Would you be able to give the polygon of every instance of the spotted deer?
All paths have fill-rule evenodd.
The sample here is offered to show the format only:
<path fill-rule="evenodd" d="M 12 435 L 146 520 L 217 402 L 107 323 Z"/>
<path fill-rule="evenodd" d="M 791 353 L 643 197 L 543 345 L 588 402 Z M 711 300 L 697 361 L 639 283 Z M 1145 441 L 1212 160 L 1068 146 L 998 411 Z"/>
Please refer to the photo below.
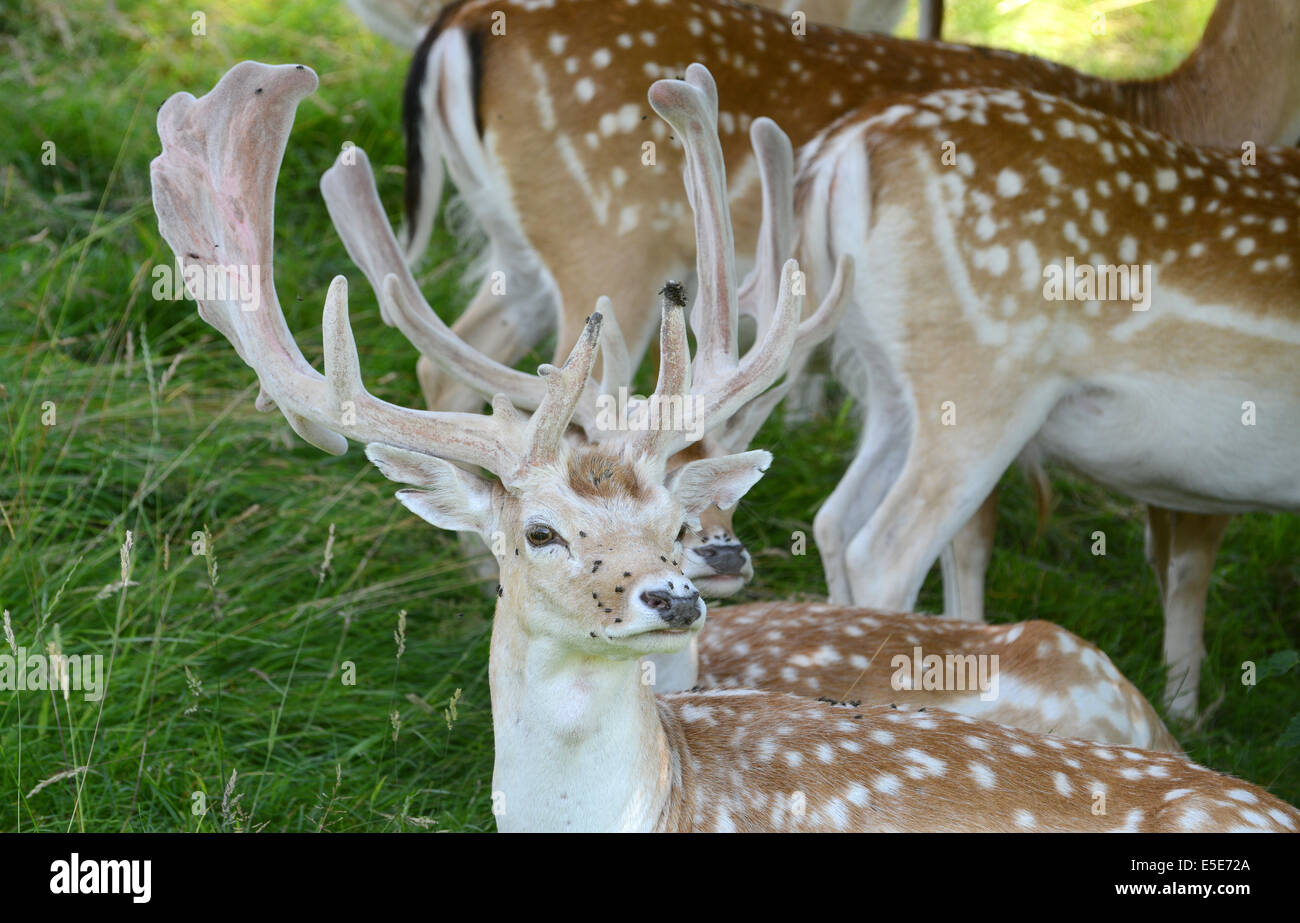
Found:
<path fill-rule="evenodd" d="M 694 688 L 755 688 L 865 705 L 895 704 L 946 710 L 1039 733 L 1176 753 L 1182 750 L 1148 701 L 1099 648 L 1056 624 L 1038 620 L 1002 625 L 990 625 L 818 603 L 765 602 L 709 609 L 707 625 L 686 649 L 669 657 L 655 657 L 656 675 L 671 680 L 656 687 L 660 692 Z"/>
<path fill-rule="evenodd" d="M 441 199 L 444 167 L 487 239 L 482 288 L 452 328 L 469 343 L 509 365 L 518 360 L 551 329 L 558 330 L 556 360 L 567 354 L 598 296 L 610 295 L 634 363 L 644 354 L 657 320 L 644 301 L 667 278 L 683 278 L 692 264 L 690 214 L 677 192 L 682 155 L 666 125 L 650 116 L 643 97 L 646 78 L 678 77 L 692 61 L 708 66 L 719 86 L 721 140 L 740 251 L 749 253 L 757 237 L 759 215 L 757 173 L 745 136 L 756 114 L 771 117 L 800 146 L 839 117 L 877 98 L 956 86 L 1022 86 L 1058 95 L 1201 144 L 1292 143 L 1300 139 L 1300 15 L 1299 0 L 1221 0 L 1193 56 L 1164 79 L 1120 82 L 1098 79 L 1041 59 L 999 50 L 861 34 L 811 24 L 799 35 L 783 14 L 724 0 L 661 3 L 618 0 L 560 0 L 546 5 L 502 0 L 473 0 L 447 7 L 422 39 L 408 76 L 404 106 L 407 155 L 405 247 L 412 262 L 425 251 Z M 421 374 L 429 406 L 444 409 L 478 407 L 478 397 L 425 357 Z"/>
<path fill-rule="evenodd" d="M 861 450 L 813 524 L 833 601 L 908 610 L 934 557 L 980 506 L 1007 465 L 1019 456 L 1058 461 L 1093 480 L 1181 518 L 1212 522 L 1238 512 L 1300 510 L 1300 376 L 1300 152 L 1290 148 L 1223 150 L 1191 145 L 1064 100 L 1026 90 L 949 90 L 865 110 L 827 130 L 804 149 L 798 176 L 799 248 L 812 293 L 835 260 L 851 253 L 859 266 L 854 302 L 835 340 L 841 376 L 858 394 L 870 394 Z M 1166 604 L 1167 696 L 1177 716 L 1194 714 L 1199 678 L 1205 583 L 1221 525 L 1204 540 L 1183 543 L 1159 567 Z M 1194 595 L 1199 605 L 1171 605 L 1174 594 Z"/>
<path fill-rule="evenodd" d="M 1150 705 L 1097 648 L 1061 628 L 1042 622 L 993 627 L 834 607 L 766 604 L 718 610 L 708 628 L 677 654 L 655 657 L 654 687 L 662 693 L 698 686 L 750 687 L 881 704 L 906 703 L 948 709 L 1040 732 L 1176 752 L 1178 746 Z M 701 343 L 731 342 L 725 361 L 696 364 L 689 381 L 692 395 L 737 367 L 731 313 L 752 313 L 761 339 L 772 329 L 777 292 L 763 286 L 793 245 L 793 166 L 790 142 L 770 120 L 757 119 L 752 129 L 764 210 L 753 276 L 738 289 L 722 248 L 733 238 L 717 132 L 715 87 L 706 69 L 692 65 L 685 81 L 659 81 L 652 90 L 650 103 L 681 139 L 687 162 L 688 199 L 696 208 L 701 299 L 692 315 Z M 401 255 L 385 216 L 364 151 L 354 148 L 342 153 L 322 179 L 321 188 L 335 226 L 352 258 L 381 296 L 381 313 L 424 354 L 482 394 L 505 393 L 516 406 L 535 411 L 544 398 L 534 378 L 493 362 L 456 337 L 425 302 Z M 687 461 L 747 448 L 756 425 L 783 392 L 780 386 L 766 392 L 723 426 L 719 439 L 702 439 L 673 456 L 667 464 L 668 475 Z M 996 662 L 993 691 L 962 674 L 957 682 L 900 684 L 888 666 L 896 659 L 929 656 L 950 667 Z M 807 353 L 838 320 L 850 275 L 844 272 L 817 312 L 801 325 L 793 350 Z M 606 445 L 629 434 L 599 428 L 589 386 L 572 414 L 584 441 Z M 717 571 L 698 568 L 683 541 L 684 574 L 707 596 L 720 596 Z M 605 362 L 601 393 L 627 372 L 615 324 L 615 360 Z"/>
<path fill-rule="evenodd" d="M 907 8 L 907 0 L 755 0 L 754 5 L 782 12 L 787 16 L 800 11 L 809 22 L 840 27 L 861 32 L 894 32 Z M 428 27 L 448 4 L 440 0 L 346 0 L 347 5 L 370 30 L 401 47 L 414 50 Z M 937 39 L 941 32 L 943 7 L 942 0 L 921 0 L 918 33 L 923 37 Z"/>
<path fill-rule="evenodd" d="M 993 49 L 914 41 L 812 26 L 797 36 L 784 16 L 728 2 L 624 3 L 619 0 L 563 0 L 537 7 L 484 0 L 447 8 L 421 41 L 408 76 L 404 108 L 407 142 L 406 251 L 415 261 L 427 246 L 442 195 L 444 167 L 487 241 L 478 293 L 451 328 L 473 346 L 506 363 L 516 362 L 551 329 L 558 329 L 556 360 L 570 349 L 589 307 L 601 293 L 611 295 L 633 364 L 642 356 L 657 318 L 645 309 L 645 294 L 690 267 L 689 215 L 676 191 L 681 155 L 668 129 L 643 110 L 644 79 L 679 75 L 693 60 L 711 67 L 727 105 L 719 119 L 738 244 L 745 253 L 758 234 L 757 169 L 743 138 L 755 112 L 773 117 L 800 146 L 833 121 L 874 99 L 957 86 L 1019 86 L 1048 92 L 1199 144 L 1231 145 L 1300 142 L 1300 0 L 1219 0 L 1197 49 L 1177 70 L 1160 79 L 1117 82 L 1097 79 L 1041 59 Z M 1148 544 L 1170 621 L 1190 624 L 1203 618 L 1205 585 L 1226 518 L 1152 507 Z M 997 499 L 992 494 L 941 555 L 946 614 L 983 621 L 984 576 L 992 553 Z M 478 407 L 477 395 L 425 354 L 417 366 L 428 407 L 442 409 Z M 493 35 L 492 14 L 506 16 L 506 34 Z M 656 145 L 653 164 L 642 163 L 646 142 Z M 1043 506 L 1045 477 L 1031 465 Z M 833 600 L 850 600 L 840 584 L 830 587 Z M 600 237 L 597 247 L 576 228 L 589 228 Z"/>
<path fill-rule="evenodd" d="M 439 527 L 505 535 L 489 662 L 495 753 L 493 784 L 499 830 L 1242 830 L 1295 831 L 1300 813 L 1263 790 L 1169 754 L 1038 735 L 935 709 L 835 707 L 803 697 L 744 689 L 656 697 L 641 679 L 638 657 L 679 650 L 705 621 L 699 593 L 671 562 L 686 524 L 709 504 L 734 502 L 759 478 L 771 457 L 763 450 L 691 462 L 666 481 L 666 463 L 681 435 L 658 429 L 609 447 L 564 439 L 594 365 L 603 317 L 593 314 L 563 366 L 540 369 L 547 394 L 527 418 L 500 397 L 489 414 L 410 410 L 378 400 L 365 390 L 347 314 L 347 284 L 336 276 L 324 301 L 324 375 L 311 368 L 289 333 L 274 290 L 271 242 L 275 180 L 296 106 L 318 85 L 310 69 L 243 62 L 200 100 L 182 92 L 170 98 L 157 116 L 163 151 L 150 168 L 162 236 L 192 266 L 258 267 L 256 305 L 241 299 L 239 288 L 195 291 L 201 316 L 223 334 L 259 376 L 261 409 L 279 408 L 297 434 L 324 450 L 342 453 L 350 438 L 366 444 L 367 455 L 389 479 L 418 486 L 397 493 L 402 504 Z M 662 314 L 658 395 L 683 397 L 688 385 L 689 357 L 682 306 L 666 297 Z M 778 300 L 788 350 L 801 306 L 793 286 L 797 264 L 785 264 Z M 718 414 L 736 409 L 743 387 L 710 409 Z"/>

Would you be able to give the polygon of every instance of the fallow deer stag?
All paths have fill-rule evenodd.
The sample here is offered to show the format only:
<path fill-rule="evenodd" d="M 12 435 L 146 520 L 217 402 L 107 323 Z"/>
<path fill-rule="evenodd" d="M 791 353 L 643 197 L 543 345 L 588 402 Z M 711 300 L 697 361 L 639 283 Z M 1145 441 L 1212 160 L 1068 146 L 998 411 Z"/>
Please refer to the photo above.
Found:
<path fill-rule="evenodd" d="M 724 178 L 711 168 L 722 164 L 717 142 L 716 96 L 711 105 L 695 113 L 695 125 L 681 129 L 706 163 L 700 169 L 708 182 L 696 193 L 706 228 L 726 226 L 726 237 L 699 251 L 697 272 L 718 293 L 708 311 L 695 313 L 697 322 L 708 321 L 708 329 L 696 328 L 702 342 L 719 344 L 697 355 L 682 423 L 698 439 L 682 445 L 669 464 L 669 472 L 688 461 L 742 451 L 787 390 L 789 380 L 760 394 L 708 432 L 693 410 L 710 402 L 710 393 L 724 391 L 745 361 L 775 354 L 764 346 L 774 326 L 775 291 L 762 291 L 756 304 L 752 285 L 737 290 L 734 266 L 714 259 L 722 246 L 731 247 Z M 500 364 L 463 341 L 445 325 L 424 298 L 408 268 L 385 215 L 364 150 L 350 146 L 321 179 L 321 189 L 334 224 L 351 257 L 379 294 L 383 321 L 398 328 L 423 355 L 486 398 L 502 392 L 520 409 L 535 410 L 544 396 L 536 378 Z M 572 421 L 588 442 L 609 442 L 662 420 L 665 411 L 680 408 L 654 407 L 631 393 L 631 369 L 607 299 L 598 299 L 597 308 L 609 319 L 604 337 L 606 361 L 600 387 L 588 384 Z M 758 119 L 751 128 L 766 212 L 756 258 L 764 278 L 779 278 L 780 263 L 793 249 L 793 156 L 789 139 L 768 119 Z M 683 540 L 685 572 L 710 599 L 734 595 L 754 575 L 750 555 L 732 530 L 732 511 L 713 508 L 701 513 L 701 527 Z M 843 315 L 852 270 L 848 262 L 819 309 L 800 323 L 790 355 L 800 360 L 829 336 Z M 754 316 L 759 337 L 742 361 L 735 332 L 738 311 Z M 761 377 L 768 382 L 780 377 L 784 365 L 769 364 Z M 627 419 L 601 410 L 622 406 Z"/>
<path fill-rule="evenodd" d="M 406 89 L 408 258 L 415 260 L 426 247 L 441 198 L 444 166 L 488 241 L 480 291 L 452 328 L 473 346 L 510 364 L 558 326 L 556 358 L 566 354 L 597 296 L 612 295 L 633 364 L 640 360 L 656 322 L 642 296 L 666 278 L 680 278 L 690 264 L 689 218 L 676 192 L 680 157 L 662 123 L 652 120 L 642 129 L 644 78 L 673 76 L 695 60 L 712 68 L 728 106 L 721 114 L 722 143 L 741 252 L 746 252 L 759 231 L 755 167 L 742 137 L 755 111 L 771 116 L 801 145 L 837 118 L 874 99 L 957 86 L 1021 86 L 1052 93 L 1196 143 L 1230 145 L 1300 142 L 1300 0 L 1219 0 L 1197 50 L 1176 70 L 1162 79 L 1118 82 L 1097 79 L 1040 59 L 996 50 L 849 33 L 812 26 L 797 36 L 783 15 L 715 0 L 670 5 L 573 0 L 533 7 L 483 0 L 447 9 L 425 36 L 415 56 Z M 1223 516 L 1153 509 L 1149 546 L 1169 620 L 1190 624 L 1203 619 L 1208 571 L 1226 520 Z M 992 549 L 997 500 L 992 495 L 942 556 L 946 613 L 982 621 L 984 576 Z M 478 397 L 425 355 L 418 367 L 428 407 L 466 410 L 479 405 Z M 657 144 L 656 164 L 642 164 L 646 141 Z M 493 15 L 506 15 L 506 35 L 493 35 Z M 833 585 L 832 599 L 850 599 Z"/>
<path fill-rule="evenodd" d="M 1142 502 L 1203 519 L 1252 510 L 1300 511 L 1300 374 L 1300 150 L 1262 147 L 1252 153 L 1192 146 L 1061 99 L 1024 90 L 950 90 L 882 105 L 843 120 L 804 148 L 799 174 L 800 254 L 813 291 L 842 254 L 854 254 L 859 270 L 853 306 L 835 339 L 843 379 L 870 401 L 862 449 L 814 522 L 833 600 L 908 610 L 934 557 L 979 507 L 1007 465 L 1023 453 L 1056 461 Z M 1198 690 L 1204 590 L 1200 608 L 1167 606 L 1165 645 L 1169 699 L 1175 715 L 1193 714 Z M 1186 569 L 1207 573 L 1211 556 L 1171 558 L 1164 569 L 1176 582 L 1162 587 L 1168 601 Z M 954 166 L 941 164 L 944 149 L 955 153 Z"/>
<path fill-rule="evenodd" d="M 489 665 L 496 755 L 493 783 L 500 830 L 1297 830 L 1300 812 L 1258 788 L 1167 754 L 1036 735 L 938 710 L 836 708 L 793 695 L 737 690 L 658 697 L 640 679 L 638 657 L 679 650 L 704 621 L 704 607 L 691 583 L 669 564 L 686 523 L 710 504 L 731 505 L 758 479 L 771 456 L 761 451 L 691 462 L 664 483 L 676 435 L 659 429 L 614 446 L 574 444 L 563 435 L 586 387 L 597 349 L 602 317 L 594 313 L 563 367 L 542 367 L 546 396 L 527 420 L 501 397 L 490 415 L 408 410 L 377 400 L 364 389 L 347 316 L 346 282 L 337 276 L 324 304 L 325 374 L 316 373 L 292 341 L 274 292 L 271 239 L 275 179 L 296 104 L 317 87 L 311 70 L 244 63 L 233 68 L 207 97 L 175 94 L 158 113 L 163 152 L 152 164 L 154 199 L 164 239 L 193 264 L 259 267 L 256 306 L 223 292 L 197 291 L 201 315 L 227 337 L 259 377 L 261 408 L 278 407 L 298 434 L 327 451 L 343 451 L 348 437 L 367 443 L 367 454 L 390 479 L 420 487 L 397 492 L 402 504 L 439 527 L 505 535 Z M 664 301 L 657 395 L 684 398 L 690 371 L 682 306 Z M 793 260 L 783 270 L 778 309 L 789 350 L 800 306 Z M 194 208 L 190 189 L 221 190 Z M 744 387 L 710 412 L 735 410 Z M 490 479 L 452 463 L 485 468 Z"/>
<path fill-rule="evenodd" d="M 992 627 L 843 608 L 768 604 L 717 610 L 707 630 L 677 654 L 655 657 L 655 691 L 674 692 L 698 686 L 750 687 L 882 704 L 901 703 L 944 708 L 1034 731 L 1175 752 L 1179 747 L 1144 697 L 1097 648 L 1060 627 L 1041 622 Z M 754 274 L 738 291 L 724 249 L 732 237 L 717 130 L 715 88 L 706 69 L 692 65 L 685 81 L 660 81 L 651 89 L 650 104 L 681 139 L 687 162 L 686 183 L 698 220 L 697 274 L 702 294 L 692 315 L 701 343 L 730 342 L 724 361 L 705 364 L 698 355 L 690 380 L 691 398 L 698 400 L 709 383 L 730 377 L 738 366 L 732 316 L 739 310 L 754 314 L 761 343 L 770 334 L 777 291 L 763 286 L 762 280 L 780 281 L 775 269 L 793 246 L 793 170 L 790 142 L 769 119 L 756 120 L 751 130 L 760 176 L 764 212 Z M 424 299 L 404 263 L 380 203 L 365 153 L 355 147 L 340 155 L 320 183 L 331 217 L 351 257 L 379 292 L 385 321 L 399 328 L 421 352 L 482 394 L 505 393 L 516 406 L 535 410 L 545 395 L 537 393 L 537 379 L 496 363 L 473 350 L 445 327 Z M 668 473 L 690 459 L 744 450 L 785 385 L 765 392 L 722 428 L 718 437 L 701 440 L 671 457 Z M 851 277 L 843 272 L 819 310 L 802 324 L 793 351 L 803 353 L 815 346 L 839 318 L 843 289 Z M 608 445 L 629 433 L 599 428 L 590 385 L 572 415 L 587 442 Z M 721 595 L 718 574 L 696 562 L 683 541 L 684 572 L 708 597 Z M 898 683 L 890 666 L 899 658 L 931 661 L 924 681 Z M 992 659 L 993 691 L 970 671 Z M 601 392 L 609 393 L 611 369 L 624 369 L 622 359 L 606 363 Z M 700 515 L 726 515 L 715 508 Z"/>

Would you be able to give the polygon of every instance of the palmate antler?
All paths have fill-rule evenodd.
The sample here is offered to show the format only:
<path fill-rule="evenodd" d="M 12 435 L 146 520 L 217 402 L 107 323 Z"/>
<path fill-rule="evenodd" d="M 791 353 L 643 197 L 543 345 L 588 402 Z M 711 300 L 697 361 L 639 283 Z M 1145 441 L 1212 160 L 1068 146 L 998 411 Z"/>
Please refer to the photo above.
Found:
<path fill-rule="evenodd" d="M 300 65 L 269 66 L 245 61 L 232 68 L 209 94 L 197 100 L 187 92 L 172 96 L 158 114 L 158 129 L 164 150 L 151 164 L 153 197 L 162 235 L 184 265 L 202 268 L 206 279 L 231 278 L 251 283 L 251 288 L 199 284 L 191 293 L 198 300 L 200 316 L 226 336 L 243 360 L 257 372 L 261 388 L 256 406 L 265 411 L 278 406 L 296 433 L 312 444 L 336 455 L 346 450 L 346 438 L 389 445 L 487 468 L 509 485 L 529 466 L 555 459 L 560 438 L 583 392 L 598 346 L 601 316 L 594 313 L 563 369 L 543 367 L 537 412 L 525 420 L 503 396 L 493 400 L 493 415 L 423 411 L 400 407 L 373 397 L 362 385 L 355 342 L 348 321 L 346 280 L 340 276 L 331 282 L 323 318 L 325 375 L 316 372 L 301 354 L 288 329 L 273 284 L 273 220 L 276 179 L 297 104 L 318 87 L 315 73 Z"/>

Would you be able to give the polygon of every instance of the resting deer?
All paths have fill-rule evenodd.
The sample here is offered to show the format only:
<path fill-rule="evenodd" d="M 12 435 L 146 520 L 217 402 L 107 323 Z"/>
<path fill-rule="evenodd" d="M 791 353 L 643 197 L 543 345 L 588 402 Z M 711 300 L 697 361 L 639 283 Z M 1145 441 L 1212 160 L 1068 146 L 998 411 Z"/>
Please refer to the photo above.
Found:
<path fill-rule="evenodd" d="M 883 704 L 899 701 L 907 688 L 915 704 L 942 707 L 1037 731 L 1175 750 L 1177 745 L 1147 701 L 1096 648 L 1060 628 L 1039 622 L 997 627 L 944 623 L 909 616 L 822 606 L 775 604 L 722 610 L 697 652 L 695 640 L 675 656 L 655 658 L 657 671 L 670 681 L 660 692 L 692 687 L 701 675 L 706 685 L 754 687 Z M 760 306 L 777 300 L 780 280 L 775 267 L 790 248 L 793 205 L 788 144 L 779 145 L 776 126 L 764 119 L 756 125 L 754 148 L 762 183 L 763 214 L 754 272 L 739 292 L 730 280 L 735 272 L 726 250 L 733 238 L 721 152 L 718 144 L 716 87 L 708 70 L 691 64 L 684 81 L 662 80 L 652 85 L 649 102 L 683 144 L 689 200 L 695 207 L 700 298 L 692 314 L 703 344 L 733 341 L 737 305 L 756 315 L 759 336 L 768 335 L 775 317 Z M 938 661 L 973 663 L 999 649 L 1011 667 L 999 673 L 1008 690 L 992 696 L 968 682 L 961 689 L 902 687 L 883 667 L 899 657 L 912 662 L 920 651 L 930 651 Z M 839 300 L 851 260 L 841 259 L 829 292 L 815 316 L 822 317 L 829 302 Z M 701 363 L 698 373 L 707 378 L 709 366 Z"/>
<path fill-rule="evenodd" d="M 655 658 L 655 691 L 672 692 L 704 685 L 761 688 L 879 704 L 902 703 L 944 708 L 1035 731 L 1170 751 L 1179 748 L 1147 701 L 1093 645 L 1045 621 L 995 628 L 842 608 L 763 604 L 716 611 L 706 632 L 679 653 Z M 776 292 L 759 285 L 792 247 L 793 203 L 792 155 L 788 139 L 767 119 L 756 120 L 752 132 L 764 207 L 754 277 L 738 289 L 722 248 L 733 238 L 718 140 L 716 89 L 706 68 L 691 66 L 685 82 L 659 81 L 650 102 L 681 140 L 688 164 L 687 183 L 700 223 L 696 273 L 713 299 L 699 303 L 692 320 L 717 332 L 700 336 L 731 343 L 727 360 L 693 368 L 690 391 L 697 398 L 713 380 L 733 374 L 738 362 L 731 313 L 752 313 L 761 337 L 771 329 Z M 352 147 L 323 176 L 321 187 L 334 224 L 351 256 L 379 293 L 386 321 L 400 329 L 421 352 L 482 394 L 505 393 L 516 406 L 534 410 L 541 402 L 536 379 L 495 363 L 449 332 L 423 298 L 401 257 L 380 203 L 365 152 Z M 672 456 L 668 473 L 689 460 L 747 448 L 755 428 L 784 390 L 781 385 L 764 393 L 724 426 L 718 438 L 701 440 Z M 994 692 L 964 677 L 957 683 L 900 685 L 889 665 L 918 658 L 918 648 L 941 664 L 969 666 L 998 657 Z M 846 277 L 839 280 L 814 316 L 802 324 L 793 351 L 806 354 L 839 319 Z M 573 414 L 586 441 L 608 443 L 627 434 L 600 429 L 591 392 L 584 394 Z M 721 596 L 717 572 L 695 566 L 683 541 L 683 571 L 707 597 Z M 606 361 L 602 394 L 626 374 L 625 360 Z M 615 334 L 615 354 L 623 355 Z"/>
<path fill-rule="evenodd" d="M 408 410 L 376 399 L 364 389 L 347 315 L 346 281 L 336 276 L 324 303 L 325 374 L 317 373 L 300 353 L 284 322 L 273 284 L 271 235 L 275 180 L 296 105 L 317 87 L 316 75 L 302 67 L 244 63 L 236 66 L 202 100 L 178 93 L 163 106 L 157 121 L 164 152 L 151 164 L 154 198 L 163 237 L 193 265 L 257 267 L 257 304 L 250 305 L 228 290 L 195 292 L 202 317 L 224 334 L 259 377 L 261 409 L 279 408 L 297 434 L 329 452 L 345 451 L 348 437 L 367 444 L 367 455 L 391 480 L 419 485 L 397 492 L 402 504 L 439 527 L 505 536 L 489 664 L 496 755 L 493 784 L 500 830 L 1297 830 L 1300 812 L 1258 788 L 1170 755 L 1037 735 L 937 710 L 833 707 L 798 696 L 739 690 L 657 697 L 642 680 L 637 658 L 680 650 L 705 621 L 699 593 L 671 564 L 688 523 L 710 504 L 731 505 L 758 479 L 771 457 L 763 450 L 691 462 L 666 481 L 666 461 L 680 447 L 681 433 L 660 428 L 614 446 L 573 443 L 563 435 L 582 398 L 597 351 L 602 315 L 594 313 L 564 365 L 540 369 L 546 395 L 529 418 L 498 397 L 491 415 Z M 658 397 L 685 398 L 690 369 L 683 311 L 669 294 L 663 306 Z M 782 270 L 774 344 L 790 350 L 801 307 L 793 286 L 798 265 L 790 260 Z M 709 417 L 735 411 L 758 379 L 753 365 L 740 368 L 733 389 L 704 408 Z"/>
<path fill-rule="evenodd" d="M 1253 154 L 1192 146 L 1063 100 L 1025 90 L 952 90 L 878 106 L 843 120 L 805 148 L 799 172 L 800 253 L 813 291 L 845 253 L 859 261 L 854 303 L 836 338 L 838 363 L 854 391 L 871 394 L 862 449 L 814 522 L 833 600 L 883 608 L 910 609 L 930 564 L 1019 454 L 1054 460 L 1145 503 L 1204 520 L 1251 510 L 1299 510 L 1300 404 L 1300 151 L 1261 147 Z M 1165 647 L 1169 698 L 1176 715 L 1194 712 L 1199 679 L 1204 583 L 1191 619 L 1167 604 Z M 1193 550 L 1165 562 L 1165 598 L 1186 590 L 1187 572 L 1205 574 L 1212 559 Z M 955 152 L 954 166 L 942 164 L 943 150 Z"/>
<path fill-rule="evenodd" d="M 743 137 L 755 111 L 774 117 L 801 145 L 837 118 L 874 99 L 959 85 L 1021 86 L 1048 92 L 1200 144 L 1294 143 L 1300 139 L 1300 3 L 1295 0 L 1220 0 L 1193 55 L 1162 79 L 1118 82 L 1096 79 L 1041 59 L 994 50 L 849 33 L 811 26 L 799 37 L 781 15 L 724 2 L 667 5 L 574 0 L 530 8 L 486 0 L 449 8 L 426 35 L 415 56 L 406 90 L 408 256 L 414 261 L 427 245 L 442 192 L 443 164 L 488 241 L 480 291 L 452 328 L 470 344 L 507 364 L 518 360 L 551 329 L 558 329 L 556 359 L 568 353 L 589 307 L 600 294 L 612 295 L 633 364 L 641 358 L 656 321 L 642 295 L 690 266 L 688 220 L 674 184 L 681 157 L 662 124 L 645 118 L 641 94 L 645 78 L 680 74 L 690 61 L 712 67 L 728 106 L 721 116 L 723 157 L 731 177 L 738 246 L 745 252 L 758 233 L 756 170 Z M 1150 554 L 1170 622 L 1190 625 L 1203 619 L 1205 590 L 1225 516 L 1151 509 Z M 945 613 L 982 621 L 984 576 L 992 551 L 997 499 L 991 495 L 942 555 Z M 468 410 L 480 400 L 426 354 L 418 368 L 429 407 Z M 658 146 L 655 165 L 641 163 L 646 141 Z M 492 16 L 506 14 L 506 35 L 493 35 Z M 831 585 L 832 599 L 849 600 L 842 585 Z"/>

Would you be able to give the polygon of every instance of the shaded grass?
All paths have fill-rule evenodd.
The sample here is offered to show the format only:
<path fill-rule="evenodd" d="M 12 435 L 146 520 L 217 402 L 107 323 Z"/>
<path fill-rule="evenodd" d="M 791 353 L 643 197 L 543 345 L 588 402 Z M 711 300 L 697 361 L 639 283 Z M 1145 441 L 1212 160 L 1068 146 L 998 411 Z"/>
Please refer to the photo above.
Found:
<path fill-rule="evenodd" d="M 4 233 L 0 243 L 0 409 L 7 438 L 0 464 L 0 599 L 21 645 L 112 657 L 104 701 L 0 692 L 0 830 L 490 829 L 491 734 L 486 668 L 491 602 L 471 580 L 454 539 L 434 532 L 401 510 L 358 452 L 331 459 L 295 439 L 280 416 L 255 414 L 253 375 L 186 302 L 154 298 L 152 268 L 171 261 L 149 205 L 147 161 L 156 153 L 155 109 L 173 91 L 205 92 L 235 61 L 302 62 L 317 68 L 323 84 L 299 109 L 277 195 L 276 282 L 288 320 L 309 358 L 318 362 L 322 295 L 335 272 L 350 274 L 354 323 L 370 387 L 390 401 L 417 402 L 410 347 L 377 322 L 375 301 L 334 236 L 315 185 L 344 140 L 365 148 L 377 166 L 383 199 L 395 215 L 401 176 L 397 124 L 404 55 L 358 29 L 341 4 L 228 3 L 207 12 L 207 36 L 192 36 L 190 12 L 159 3 L 23 2 L 0 11 L 0 95 L 11 135 L 0 179 Z M 1132 503 L 1077 481 L 1057 479 L 1059 503 L 1044 535 L 1035 539 L 1032 505 L 1022 478 L 1008 474 L 987 603 L 993 619 L 1050 618 L 1095 641 L 1154 700 L 1162 686 L 1155 584 L 1142 562 L 1140 512 Z M 1295 753 L 1274 743 L 1300 704 L 1295 672 L 1243 688 L 1239 665 L 1300 644 L 1298 528 L 1293 517 L 1240 518 L 1229 532 L 1211 590 L 1204 701 L 1223 700 L 1201 730 L 1181 736 L 1193 757 L 1300 801 Z M 776 465 L 737 514 L 737 529 L 760 553 L 752 598 L 814 597 L 825 590 L 811 538 L 811 517 L 854 451 L 856 410 L 843 405 L 837 414 L 794 428 L 770 421 L 757 442 L 775 451 Z M 1074 28 L 1062 29 L 1044 53 L 1133 74 L 1160 70 L 1190 46 L 1204 19 L 1199 1 L 1178 16 L 1153 16 L 1151 3 L 1109 20 L 1112 31 L 1100 44 Z M 1013 15 L 990 16 L 990 4 L 951 4 L 951 35 L 1014 45 Z M 457 242 L 442 234 L 423 285 L 446 317 L 459 311 Z M 1076 20 L 1086 5 L 1037 2 L 1031 26 L 1047 35 L 1039 9 L 1063 9 Z M 943 598 L 932 576 L 921 607 L 937 611 Z M 809 535 L 809 555 L 788 553 L 796 530 Z M 1104 559 L 1088 553 L 1098 528 L 1109 538 Z M 407 611 L 404 655 L 394 637 L 400 610 Z M 212 554 L 195 556 L 192 543 L 207 530 Z M 133 541 L 125 587 L 121 549 L 129 530 Z M 457 715 L 450 730 L 443 710 L 459 688 Z M 1113 63 L 1097 52 L 1113 42 L 1124 51 Z M 55 163 L 41 163 L 45 141 L 55 143 Z"/>

